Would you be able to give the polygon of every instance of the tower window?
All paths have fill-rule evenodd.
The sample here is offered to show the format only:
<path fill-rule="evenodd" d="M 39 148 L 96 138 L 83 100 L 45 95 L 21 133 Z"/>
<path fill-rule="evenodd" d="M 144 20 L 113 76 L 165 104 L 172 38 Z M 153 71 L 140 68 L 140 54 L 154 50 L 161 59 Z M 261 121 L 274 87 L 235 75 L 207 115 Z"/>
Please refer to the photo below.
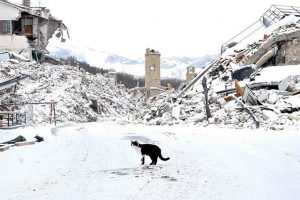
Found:
<path fill-rule="evenodd" d="M 155 65 L 151 65 L 150 67 L 150 71 L 155 71 Z"/>

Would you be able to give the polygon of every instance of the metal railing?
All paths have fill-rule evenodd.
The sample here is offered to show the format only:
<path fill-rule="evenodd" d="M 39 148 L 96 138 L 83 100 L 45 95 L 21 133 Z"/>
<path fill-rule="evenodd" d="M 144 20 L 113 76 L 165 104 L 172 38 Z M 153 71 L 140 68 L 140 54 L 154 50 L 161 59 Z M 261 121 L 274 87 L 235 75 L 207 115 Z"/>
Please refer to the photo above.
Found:
<path fill-rule="evenodd" d="M 259 19 L 249 26 L 233 37 L 224 43 L 221 47 L 221 54 L 226 50 L 231 43 L 236 42 L 234 43 L 239 43 L 241 42 L 250 36 L 257 31 L 262 28 L 266 28 L 278 22 L 287 16 L 292 15 L 296 15 L 294 16 L 300 17 L 300 7 L 293 6 L 273 5 L 267 10 L 267 11 L 263 13 Z"/>
<path fill-rule="evenodd" d="M 10 111 L 0 111 L 0 128 L 7 127 L 12 127 L 18 125 L 22 125 L 26 124 L 26 115 L 24 114 L 17 113 Z"/>
<path fill-rule="evenodd" d="M 292 15 L 296 15 L 294 16 L 300 17 L 300 7 L 292 6 L 274 5 L 273 5 L 260 17 L 260 21 L 265 25 L 263 26 L 268 27 L 273 24 L 276 23 L 281 20 L 287 16 Z"/>

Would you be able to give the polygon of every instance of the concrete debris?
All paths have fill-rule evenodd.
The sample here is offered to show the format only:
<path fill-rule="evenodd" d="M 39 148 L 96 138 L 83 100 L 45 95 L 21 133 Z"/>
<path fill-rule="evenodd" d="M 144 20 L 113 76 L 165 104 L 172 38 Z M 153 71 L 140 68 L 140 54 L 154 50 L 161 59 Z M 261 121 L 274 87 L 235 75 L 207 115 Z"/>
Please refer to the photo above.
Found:
<path fill-rule="evenodd" d="M 156 107 L 159 111 L 161 103 L 168 102 L 168 109 L 162 110 L 162 116 L 158 117 L 161 122 L 163 117 L 168 115 L 167 124 L 195 124 L 201 126 L 217 125 L 221 127 L 242 128 L 257 128 L 272 129 L 277 130 L 290 129 L 294 127 L 300 127 L 299 119 L 300 113 L 300 56 L 292 54 L 300 51 L 300 19 L 295 20 L 289 20 L 278 28 L 274 28 L 272 33 L 261 37 L 256 41 L 241 48 L 242 45 L 238 44 L 229 48 L 225 49 L 220 58 L 214 61 L 204 68 L 202 72 L 180 91 L 166 92 L 161 94 L 147 106 L 146 111 L 137 116 L 136 120 L 148 119 L 146 123 L 151 124 L 158 124 L 156 117 L 152 115 L 151 119 L 147 118 L 151 113 L 151 107 Z M 207 122 L 206 117 L 205 96 L 207 88 L 207 100 L 211 114 Z M 205 89 L 202 84 L 202 77 L 207 77 L 207 81 Z M 168 101 L 171 95 L 176 96 L 175 101 Z"/>
<path fill-rule="evenodd" d="M 288 107 L 279 111 L 282 113 L 293 113 L 299 111 L 300 111 L 300 107 Z"/>
<path fill-rule="evenodd" d="M 9 59 L 8 61 L 13 64 L 19 64 L 20 62 L 18 60 L 14 59 Z"/>
<path fill-rule="evenodd" d="M 278 115 L 274 112 L 269 110 L 262 110 L 262 118 L 265 120 L 270 120 L 274 121 L 278 119 Z"/>
<path fill-rule="evenodd" d="M 58 122 L 87 122 L 107 118 L 117 118 L 124 117 L 128 118 L 132 114 L 137 113 L 137 106 L 142 105 L 141 100 L 135 98 L 126 91 L 123 87 L 112 82 L 100 74 L 94 75 L 88 73 L 75 67 L 64 65 L 38 64 L 34 62 L 22 62 L 18 64 L 13 64 L 9 62 L 0 62 L 3 65 L 0 69 L 5 71 L 6 75 L 0 72 L 0 80 L 4 80 L 20 75 L 28 75 L 29 77 L 20 82 L 16 89 L 15 93 L 5 93 L 0 96 L 0 104 L 5 105 L 10 105 L 10 108 L 23 113 L 27 114 L 27 123 L 31 124 L 42 123 L 49 123 L 49 116 L 50 110 L 49 105 L 30 105 L 25 103 L 51 102 L 52 100 L 56 102 L 56 117 Z"/>
<path fill-rule="evenodd" d="M 281 81 L 280 82 L 278 86 L 278 87 L 280 91 L 284 91 L 293 92 L 298 90 L 299 88 L 300 90 L 300 75 L 296 75 L 298 76 L 289 76 Z"/>
<path fill-rule="evenodd" d="M 279 96 L 275 93 L 271 93 L 270 95 L 269 93 L 269 97 L 267 101 L 267 102 L 271 104 L 275 104 L 279 98 Z"/>
<path fill-rule="evenodd" d="M 278 130 L 276 131 L 284 130 L 285 129 L 284 125 L 276 125 L 278 124 L 274 125 L 270 128 L 273 130 Z"/>
<path fill-rule="evenodd" d="M 295 114 L 289 114 L 288 117 L 290 120 L 294 120 L 299 121 L 300 120 L 300 116 Z"/>
<path fill-rule="evenodd" d="M 261 103 L 258 100 L 258 99 L 249 87 L 250 86 L 246 85 L 245 88 L 244 92 L 242 96 L 242 97 L 243 101 L 251 105 L 258 105 Z M 237 95 L 237 96 L 241 96 L 242 95 L 238 95 L 239 93 L 237 89 Z"/>
<path fill-rule="evenodd" d="M 266 89 L 264 89 L 260 90 L 257 94 L 257 100 L 260 102 L 266 102 L 266 101 L 269 97 L 269 95 Z"/>

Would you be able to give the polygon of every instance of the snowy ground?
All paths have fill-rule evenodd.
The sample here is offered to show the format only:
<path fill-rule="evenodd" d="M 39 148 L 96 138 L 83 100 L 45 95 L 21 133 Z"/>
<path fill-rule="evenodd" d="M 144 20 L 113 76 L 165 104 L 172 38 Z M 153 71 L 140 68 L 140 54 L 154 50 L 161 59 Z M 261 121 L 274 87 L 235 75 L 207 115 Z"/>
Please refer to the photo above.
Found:
<path fill-rule="evenodd" d="M 0 194 L 0 200 L 47 199 L 86 200 L 101 199 L 201 199 L 232 200 L 236 199 L 251 200 L 298 200 L 300 195 L 300 134 L 296 132 L 275 132 L 260 130 L 244 130 L 175 126 L 159 126 L 130 125 L 120 122 L 103 122 L 62 126 L 54 128 L 46 127 L 17 129 L 8 131 L 1 130 L 0 141 L 10 140 L 21 134 L 29 139 L 38 134 L 44 137 L 45 141 L 31 146 L 13 147 L 8 151 L 0 152 L 0 167 L 1 171 Z M 155 143 L 161 147 L 163 156 L 172 158 L 166 162 L 159 160 L 157 166 L 141 166 L 139 157 L 130 145 L 130 140 L 136 140 L 147 143 Z M 150 164 L 150 159 L 146 160 L 146 164 Z"/>

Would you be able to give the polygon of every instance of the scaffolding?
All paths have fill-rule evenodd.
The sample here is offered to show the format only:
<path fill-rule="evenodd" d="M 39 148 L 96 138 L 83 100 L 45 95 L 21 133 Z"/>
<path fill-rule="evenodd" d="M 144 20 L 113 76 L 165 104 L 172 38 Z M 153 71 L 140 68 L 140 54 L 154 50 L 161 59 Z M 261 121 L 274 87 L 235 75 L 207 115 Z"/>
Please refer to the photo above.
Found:
<path fill-rule="evenodd" d="M 286 17 L 290 15 L 293 15 L 297 17 L 300 17 L 300 7 L 293 6 L 273 5 L 267 10 L 267 11 L 263 13 L 259 19 L 249 26 L 233 37 L 224 43 L 221 47 L 221 55 L 231 44 L 235 43 L 239 43 L 241 42 L 250 36 L 257 31 L 262 28 L 266 28 L 278 22 Z"/>

